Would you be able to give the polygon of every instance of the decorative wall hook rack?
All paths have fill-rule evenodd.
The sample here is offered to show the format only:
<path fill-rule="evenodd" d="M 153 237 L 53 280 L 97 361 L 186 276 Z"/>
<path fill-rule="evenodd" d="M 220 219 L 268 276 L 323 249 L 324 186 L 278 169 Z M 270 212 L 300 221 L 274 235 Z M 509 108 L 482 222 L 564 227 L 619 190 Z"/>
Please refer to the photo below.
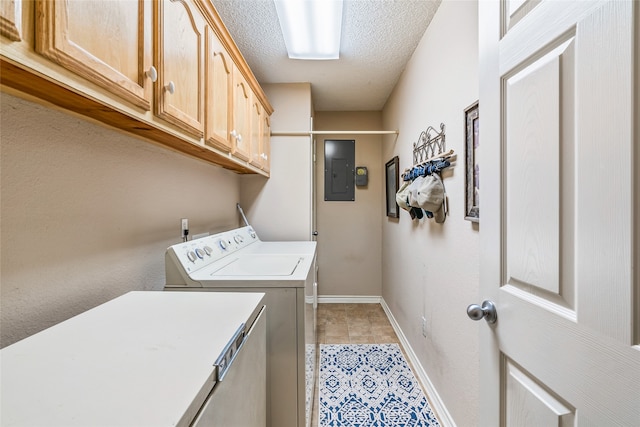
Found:
<path fill-rule="evenodd" d="M 439 172 L 443 169 L 451 165 L 449 160 L 455 155 L 453 150 L 446 151 L 445 127 L 444 123 L 440 123 L 440 133 L 434 127 L 430 126 L 424 131 L 420 135 L 417 142 L 413 143 L 413 166 L 405 170 L 402 175 L 403 181 L 410 181 L 419 176 L 429 175 L 434 172 Z"/>
<path fill-rule="evenodd" d="M 413 166 L 405 170 L 402 176 L 405 183 L 396 194 L 396 200 L 399 206 L 408 211 L 413 219 L 423 219 L 423 209 L 428 219 L 435 217 L 435 222 L 443 224 L 448 214 L 448 204 L 446 192 L 440 173 L 443 169 L 450 167 L 455 155 L 453 150 L 446 151 L 445 138 L 445 124 L 441 123 L 439 132 L 434 128 L 430 126 L 420 134 L 418 141 L 413 144 Z"/>
<path fill-rule="evenodd" d="M 445 127 L 444 123 L 440 123 L 440 133 L 434 127 L 430 126 L 424 131 L 420 135 L 417 142 L 413 143 L 413 164 L 417 165 L 437 156 L 445 151 L 446 147 L 445 142 Z"/>

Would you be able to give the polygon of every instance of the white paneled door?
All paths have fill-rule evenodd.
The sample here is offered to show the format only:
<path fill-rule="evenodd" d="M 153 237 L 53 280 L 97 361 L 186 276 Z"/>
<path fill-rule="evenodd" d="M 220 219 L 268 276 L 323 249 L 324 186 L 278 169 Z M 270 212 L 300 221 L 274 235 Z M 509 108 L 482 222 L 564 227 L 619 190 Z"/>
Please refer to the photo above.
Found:
<path fill-rule="evenodd" d="M 493 324 L 481 319 L 481 426 L 640 426 L 640 351 L 638 246 L 638 134 L 638 56 L 640 3 L 632 0 L 592 1 L 506 0 L 480 2 L 480 94 L 482 151 L 479 164 L 481 169 L 481 300 L 494 301 L 498 320 Z"/>

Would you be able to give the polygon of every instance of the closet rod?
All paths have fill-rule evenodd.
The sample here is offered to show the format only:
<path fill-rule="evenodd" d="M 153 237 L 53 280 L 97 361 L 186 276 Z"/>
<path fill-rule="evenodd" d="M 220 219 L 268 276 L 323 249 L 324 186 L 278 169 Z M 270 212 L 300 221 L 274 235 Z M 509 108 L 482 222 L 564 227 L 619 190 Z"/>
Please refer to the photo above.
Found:
<path fill-rule="evenodd" d="M 347 131 L 318 131 L 296 132 L 271 132 L 271 136 L 300 136 L 323 135 L 349 134 L 356 135 L 370 135 L 393 134 L 399 134 L 399 130 L 389 131 Z"/>

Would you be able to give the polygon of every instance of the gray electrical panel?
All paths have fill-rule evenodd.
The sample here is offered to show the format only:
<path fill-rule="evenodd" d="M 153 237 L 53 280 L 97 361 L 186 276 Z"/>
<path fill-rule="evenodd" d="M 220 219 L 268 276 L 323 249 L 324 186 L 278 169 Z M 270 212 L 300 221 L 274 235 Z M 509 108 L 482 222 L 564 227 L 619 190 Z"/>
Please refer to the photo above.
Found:
<path fill-rule="evenodd" d="M 324 140 L 324 162 L 325 166 L 324 177 L 324 201 L 355 201 L 354 185 L 355 169 L 355 140 Z"/>

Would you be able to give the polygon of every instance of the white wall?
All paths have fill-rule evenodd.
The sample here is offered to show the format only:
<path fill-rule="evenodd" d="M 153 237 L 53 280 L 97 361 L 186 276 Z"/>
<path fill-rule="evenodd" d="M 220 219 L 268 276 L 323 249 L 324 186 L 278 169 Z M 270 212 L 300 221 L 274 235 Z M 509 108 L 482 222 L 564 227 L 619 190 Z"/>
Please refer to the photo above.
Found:
<path fill-rule="evenodd" d="M 457 164 L 443 175 L 449 201 L 450 215 L 444 224 L 437 224 L 431 220 L 412 221 L 407 212 L 401 210 L 399 220 L 384 219 L 382 228 L 383 248 L 382 294 L 452 418 L 460 426 L 478 425 L 479 366 L 478 351 L 478 324 L 467 318 L 466 305 L 479 302 L 478 289 L 479 285 L 478 226 L 464 219 L 465 185 L 464 109 L 478 99 L 478 46 L 477 1 L 444 0 L 383 110 L 384 129 L 400 129 L 399 138 L 384 137 L 383 160 L 399 155 L 401 170 L 412 165 L 412 144 L 429 125 L 438 128 L 441 122 L 446 125 L 446 146 L 457 153 Z M 421 316 L 427 319 L 427 337 L 422 337 Z"/>
<path fill-rule="evenodd" d="M 246 175 L 241 178 L 241 204 L 250 223 L 255 229 L 261 239 L 265 241 L 290 241 L 311 240 L 312 224 L 312 155 L 311 137 L 307 136 L 272 136 L 271 141 L 271 171 L 269 179 L 254 175 Z M 271 120 L 271 132 L 307 132 L 311 130 L 312 107 L 311 102 L 311 88 L 309 83 L 294 83 L 290 84 L 266 84 L 262 86 L 274 110 Z"/>
<path fill-rule="evenodd" d="M 131 290 L 162 290 L 164 283 L 164 254 L 166 247 L 180 241 L 180 218 L 188 217 L 192 233 L 215 232 L 237 227 L 239 223 L 235 205 L 239 197 L 239 177 L 235 173 L 157 146 L 94 123 L 2 93 L 0 97 L 1 111 L 1 290 L 1 345 L 5 346 Z"/>

